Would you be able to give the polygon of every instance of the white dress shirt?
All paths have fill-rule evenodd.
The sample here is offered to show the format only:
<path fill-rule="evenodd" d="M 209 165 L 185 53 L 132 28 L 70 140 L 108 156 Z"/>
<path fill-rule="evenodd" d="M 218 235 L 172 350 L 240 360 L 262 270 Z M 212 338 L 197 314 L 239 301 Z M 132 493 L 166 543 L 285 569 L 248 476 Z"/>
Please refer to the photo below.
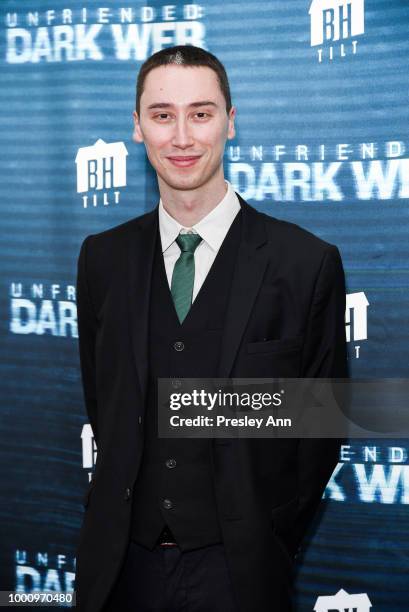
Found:
<path fill-rule="evenodd" d="M 232 186 L 230 182 L 225 180 L 227 187 L 226 193 L 222 200 L 204 217 L 196 224 L 190 228 L 184 227 L 166 211 L 160 198 L 158 211 L 159 217 L 159 228 L 166 272 L 168 283 L 170 289 L 174 265 L 182 252 L 175 241 L 179 233 L 198 233 L 202 238 L 194 253 L 195 273 L 192 299 L 193 303 L 213 263 L 227 233 L 233 221 L 240 209 L 240 204 Z"/>

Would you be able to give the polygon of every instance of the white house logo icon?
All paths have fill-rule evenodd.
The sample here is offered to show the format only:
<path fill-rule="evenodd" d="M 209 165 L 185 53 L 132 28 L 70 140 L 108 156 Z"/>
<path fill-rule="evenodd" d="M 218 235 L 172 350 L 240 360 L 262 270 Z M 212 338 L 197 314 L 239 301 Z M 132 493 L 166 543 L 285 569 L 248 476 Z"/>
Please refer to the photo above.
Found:
<path fill-rule="evenodd" d="M 364 0 L 312 0 L 309 11 L 311 22 L 311 46 L 325 45 L 329 43 L 328 56 L 332 61 L 337 53 L 341 57 L 345 57 L 349 51 L 356 55 L 357 49 L 357 40 L 352 40 L 349 50 L 344 42 L 364 33 L 365 27 Z M 318 58 L 321 63 L 323 59 L 323 49 L 318 49 Z M 338 48 L 333 45 L 340 43 Z"/>
<path fill-rule="evenodd" d="M 97 451 L 92 429 L 90 424 L 88 423 L 83 426 L 81 433 L 82 447 L 82 462 L 83 468 L 91 469 L 95 466 L 96 460 Z"/>
<path fill-rule="evenodd" d="M 128 154 L 124 142 L 106 143 L 103 139 L 98 139 L 93 146 L 79 148 L 76 157 L 75 161 L 77 165 L 77 189 L 78 193 L 82 193 L 92 190 L 99 190 L 126 186 L 126 157 Z"/>
<path fill-rule="evenodd" d="M 334 596 L 319 596 L 315 604 L 314 612 L 369 612 L 372 607 L 371 601 L 366 593 L 358 594 L 348 594 L 345 590 L 341 589 Z"/>
<path fill-rule="evenodd" d="M 359 35 L 364 34 L 364 0 L 313 0 L 311 4 L 309 12 L 311 17 L 311 46 L 320 45 L 326 42 L 333 41 L 333 42 Z"/>
<path fill-rule="evenodd" d="M 346 311 L 345 315 L 346 327 L 346 336 L 348 343 L 352 340 L 357 341 L 362 340 L 366 340 L 368 336 L 367 331 L 367 310 L 369 303 L 364 292 L 359 292 L 346 295 Z M 351 335 L 351 324 L 353 328 L 353 332 Z"/>

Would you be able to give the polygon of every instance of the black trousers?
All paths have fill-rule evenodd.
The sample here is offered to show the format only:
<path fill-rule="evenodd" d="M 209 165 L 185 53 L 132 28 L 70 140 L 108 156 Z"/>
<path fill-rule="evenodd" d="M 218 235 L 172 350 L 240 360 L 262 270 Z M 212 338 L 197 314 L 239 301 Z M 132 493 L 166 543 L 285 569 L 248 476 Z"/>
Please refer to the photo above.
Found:
<path fill-rule="evenodd" d="M 223 545 L 219 543 L 190 551 L 182 552 L 178 546 L 165 547 L 157 545 L 152 551 L 130 540 L 125 560 L 118 578 L 104 608 L 104 612 L 238 612 L 238 608 L 232 588 Z"/>

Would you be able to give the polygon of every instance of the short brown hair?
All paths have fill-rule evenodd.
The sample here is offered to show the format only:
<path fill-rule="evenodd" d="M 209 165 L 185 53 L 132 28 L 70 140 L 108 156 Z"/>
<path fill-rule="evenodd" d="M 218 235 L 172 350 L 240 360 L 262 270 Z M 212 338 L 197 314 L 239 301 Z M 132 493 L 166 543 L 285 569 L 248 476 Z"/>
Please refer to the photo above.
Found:
<path fill-rule="evenodd" d="M 136 102 L 135 107 L 139 116 L 140 112 L 140 102 L 146 77 L 150 71 L 157 67 L 171 64 L 187 66 L 204 66 L 212 69 L 216 73 L 220 87 L 226 103 L 226 112 L 228 114 L 232 106 L 230 90 L 228 79 L 225 68 L 218 58 L 209 52 L 199 47 L 191 45 L 179 45 L 160 50 L 149 57 L 142 65 L 138 75 L 136 89 Z"/>

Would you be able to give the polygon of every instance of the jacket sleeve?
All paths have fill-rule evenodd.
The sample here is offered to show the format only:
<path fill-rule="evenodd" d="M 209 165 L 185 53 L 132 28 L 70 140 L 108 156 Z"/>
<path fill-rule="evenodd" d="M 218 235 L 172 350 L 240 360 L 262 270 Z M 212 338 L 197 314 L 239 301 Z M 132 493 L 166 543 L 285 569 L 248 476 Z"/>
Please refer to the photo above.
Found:
<path fill-rule="evenodd" d="M 345 324 L 345 279 L 341 258 L 337 247 L 331 246 L 325 253 L 318 275 L 309 314 L 302 358 L 302 378 L 348 378 L 348 369 Z M 329 438 L 324 439 L 302 438 L 299 443 L 297 460 L 299 495 L 299 505 L 295 523 L 294 544 L 296 552 L 319 505 L 326 486 L 338 462 L 340 449 L 343 439 Z"/>
<path fill-rule="evenodd" d="M 95 346 L 97 327 L 97 318 L 93 306 L 91 297 L 89 291 L 89 286 L 87 276 L 87 252 L 90 240 L 92 236 L 88 236 L 82 243 L 78 259 L 77 270 L 76 295 L 78 331 L 79 343 L 79 352 L 83 391 L 85 406 L 88 418 L 91 425 L 96 445 L 98 446 L 97 405 L 95 370 Z"/>

